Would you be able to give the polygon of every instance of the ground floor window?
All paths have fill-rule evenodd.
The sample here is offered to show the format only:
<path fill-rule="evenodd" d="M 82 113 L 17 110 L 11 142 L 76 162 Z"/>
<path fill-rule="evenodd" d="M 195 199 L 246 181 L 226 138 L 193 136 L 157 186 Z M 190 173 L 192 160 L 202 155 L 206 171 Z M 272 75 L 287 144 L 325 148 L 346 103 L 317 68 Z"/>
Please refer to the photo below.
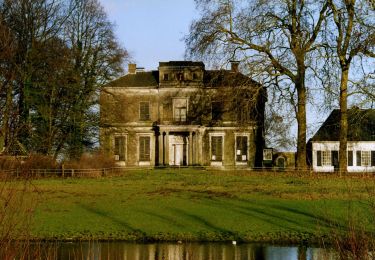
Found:
<path fill-rule="evenodd" d="M 361 156 L 361 165 L 364 166 L 370 166 L 371 164 L 371 152 L 369 151 L 362 151 Z"/>
<path fill-rule="evenodd" d="M 146 162 L 150 161 L 150 137 L 148 136 L 142 136 L 140 137 L 139 138 L 139 161 L 143 162 L 146 161 Z"/>
<path fill-rule="evenodd" d="M 332 164 L 331 151 L 317 151 L 317 166 L 331 166 Z"/>
<path fill-rule="evenodd" d="M 211 136 L 211 160 L 214 161 L 222 161 L 223 159 L 223 136 Z"/>
<path fill-rule="evenodd" d="M 125 136 L 115 136 L 114 141 L 114 150 L 115 160 L 120 161 L 125 161 L 126 159 L 125 153 L 126 149 L 126 140 Z"/>
<path fill-rule="evenodd" d="M 248 160 L 247 156 L 248 146 L 248 137 L 246 136 L 236 136 L 236 161 L 239 162 L 244 162 Z"/>

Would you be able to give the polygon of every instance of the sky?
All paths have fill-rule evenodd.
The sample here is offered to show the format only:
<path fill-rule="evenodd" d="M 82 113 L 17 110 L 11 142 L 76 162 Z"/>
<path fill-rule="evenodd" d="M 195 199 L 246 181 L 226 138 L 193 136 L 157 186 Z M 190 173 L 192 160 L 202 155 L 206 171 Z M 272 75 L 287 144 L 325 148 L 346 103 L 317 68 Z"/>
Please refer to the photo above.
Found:
<path fill-rule="evenodd" d="M 185 45 L 183 38 L 188 33 L 190 25 L 194 18 L 198 17 L 198 13 L 195 8 L 194 0 L 100 0 L 107 13 L 109 18 L 115 25 L 115 32 L 119 41 L 130 53 L 134 62 L 140 67 L 144 67 L 146 71 L 157 69 L 159 61 L 184 60 Z"/>

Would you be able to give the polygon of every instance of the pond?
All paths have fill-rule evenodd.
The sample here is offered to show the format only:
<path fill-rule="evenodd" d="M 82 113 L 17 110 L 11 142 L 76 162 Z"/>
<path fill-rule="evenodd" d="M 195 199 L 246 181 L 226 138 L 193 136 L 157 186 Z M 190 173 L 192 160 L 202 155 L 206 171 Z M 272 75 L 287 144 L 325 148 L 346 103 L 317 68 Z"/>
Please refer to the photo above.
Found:
<path fill-rule="evenodd" d="M 200 259 L 230 260 L 257 259 L 264 260 L 284 259 L 291 260 L 336 259 L 335 253 L 332 249 L 328 249 L 309 247 L 287 246 L 266 245 L 254 244 L 241 244 L 234 245 L 230 243 L 168 243 L 144 244 L 121 242 L 85 242 L 81 243 L 59 243 L 55 252 L 58 259 L 122 259 L 141 260 L 145 259 L 150 260 L 166 259 L 177 260 Z"/>

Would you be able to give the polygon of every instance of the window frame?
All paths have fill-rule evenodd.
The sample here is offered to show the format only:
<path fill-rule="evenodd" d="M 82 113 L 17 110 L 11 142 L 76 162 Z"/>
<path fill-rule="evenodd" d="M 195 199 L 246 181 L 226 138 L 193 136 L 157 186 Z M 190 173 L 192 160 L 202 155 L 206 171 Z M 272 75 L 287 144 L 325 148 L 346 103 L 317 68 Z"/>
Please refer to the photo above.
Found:
<path fill-rule="evenodd" d="M 321 163 L 323 167 L 326 166 L 332 166 L 332 151 L 330 150 L 321 150 Z"/>
<path fill-rule="evenodd" d="M 361 166 L 366 167 L 371 167 L 371 151 L 367 150 L 363 151 L 361 151 Z"/>
<path fill-rule="evenodd" d="M 138 138 L 138 143 L 137 147 L 138 153 L 137 155 L 138 161 L 140 165 L 142 164 L 149 165 L 151 162 L 151 156 L 152 158 L 151 149 L 151 142 L 152 140 L 151 135 L 139 135 Z M 143 158 L 141 158 L 141 139 L 144 138 L 148 138 L 149 142 L 149 143 L 148 150 L 149 148 L 148 160 L 143 160 Z"/>
<path fill-rule="evenodd" d="M 222 166 L 225 159 L 225 153 L 224 149 L 225 145 L 224 146 L 225 140 L 225 133 L 219 132 L 221 133 L 217 133 L 217 132 L 215 133 L 209 133 L 209 152 L 211 165 Z M 213 147 L 212 146 L 212 138 L 215 137 L 221 137 L 222 142 L 221 145 L 221 160 L 216 160 L 218 159 L 213 160 L 213 156 L 212 151 Z"/>
<path fill-rule="evenodd" d="M 250 133 L 235 133 L 234 156 L 234 160 L 237 166 L 238 165 L 247 165 L 249 161 L 249 155 L 250 137 Z M 240 137 L 246 137 L 246 160 L 237 160 L 238 153 L 237 142 L 237 138 Z M 241 156 L 245 155 L 241 153 Z"/>
<path fill-rule="evenodd" d="M 114 134 L 113 139 L 113 152 L 115 160 L 115 161 L 122 162 L 127 162 L 127 134 Z M 116 154 L 116 138 L 124 138 L 123 148 L 124 152 L 124 160 L 120 160 L 120 155 L 121 154 Z M 117 156 L 119 156 L 118 160 L 117 158 L 116 155 Z"/>
<path fill-rule="evenodd" d="M 187 121 L 188 113 L 189 102 L 189 98 L 185 97 L 175 97 L 174 99 L 173 97 L 172 111 L 173 117 L 173 121 L 176 122 L 185 122 Z M 177 100 L 184 100 L 185 102 L 185 106 L 177 106 Z M 185 110 L 185 117 L 181 117 L 181 111 L 182 111 Z M 179 112 L 179 116 L 177 119 L 176 113 L 177 109 Z"/>

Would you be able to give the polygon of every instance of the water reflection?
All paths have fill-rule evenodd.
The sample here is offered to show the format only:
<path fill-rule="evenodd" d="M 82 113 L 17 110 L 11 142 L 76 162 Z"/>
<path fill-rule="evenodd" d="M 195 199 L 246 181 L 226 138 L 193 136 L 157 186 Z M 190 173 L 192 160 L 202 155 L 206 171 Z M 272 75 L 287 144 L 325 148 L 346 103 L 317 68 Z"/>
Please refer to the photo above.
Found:
<path fill-rule="evenodd" d="M 148 244 L 122 243 L 118 242 L 108 242 L 92 243 L 82 243 L 78 244 L 72 243 L 63 243 L 59 245 L 57 252 L 59 259 L 113 259 L 136 260 L 157 260 L 161 259 L 176 260 L 188 260 L 193 259 L 206 260 L 243 260 L 248 259 L 273 260 L 283 259 L 294 260 L 336 259 L 335 254 L 332 250 L 317 248 L 289 247 L 260 245 L 252 244 L 241 244 L 237 245 L 216 243 L 204 243 L 170 244 L 172 243 Z"/>

